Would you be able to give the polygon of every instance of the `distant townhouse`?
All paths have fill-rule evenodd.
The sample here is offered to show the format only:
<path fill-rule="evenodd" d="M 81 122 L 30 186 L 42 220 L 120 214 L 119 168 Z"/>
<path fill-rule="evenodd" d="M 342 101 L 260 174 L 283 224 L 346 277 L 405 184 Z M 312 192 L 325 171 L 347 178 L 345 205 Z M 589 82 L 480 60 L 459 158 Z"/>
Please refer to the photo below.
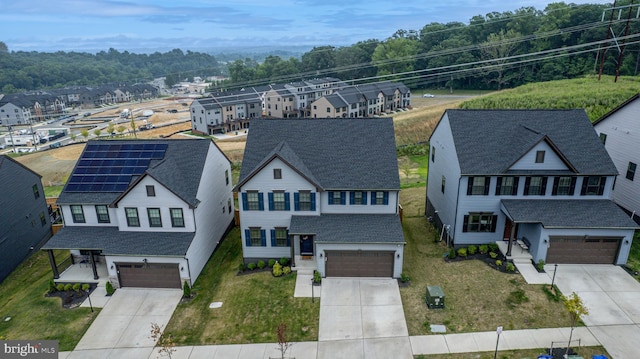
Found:
<path fill-rule="evenodd" d="M 30 103 L 22 99 L 16 98 L 13 99 L 6 96 L 0 99 L 0 125 L 4 126 L 28 124 L 31 123 L 31 112 Z"/>
<path fill-rule="evenodd" d="M 296 94 L 292 93 L 285 85 L 270 85 L 270 90 L 265 93 L 265 114 L 267 117 L 284 118 L 292 118 L 299 117 L 299 110 L 296 104 Z"/>
<path fill-rule="evenodd" d="M 257 118 L 262 116 L 262 104 L 261 95 L 252 88 L 247 90 L 231 91 L 211 94 L 210 96 L 194 100 L 190 105 L 190 109 L 192 129 L 197 132 L 211 135 L 217 133 L 222 133 L 244 129 L 248 128 L 250 119 Z"/>
<path fill-rule="evenodd" d="M 369 117 L 393 112 L 399 109 L 404 109 L 410 106 L 410 91 L 405 85 L 398 83 L 385 82 L 383 83 L 377 83 L 351 86 L 336 90 L 331 94 L 323 97 L 315 101 L 311 104 L 311 113 L 310 117 L 329 117 L 333 118 L 346 117 Z"/>

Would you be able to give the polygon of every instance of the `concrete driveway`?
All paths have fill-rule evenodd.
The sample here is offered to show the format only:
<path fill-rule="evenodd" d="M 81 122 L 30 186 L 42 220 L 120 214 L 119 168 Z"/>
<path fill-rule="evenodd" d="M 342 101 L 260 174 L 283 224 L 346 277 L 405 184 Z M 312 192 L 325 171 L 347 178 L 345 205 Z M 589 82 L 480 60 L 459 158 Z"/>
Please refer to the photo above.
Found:
<path fill-rule="evenodd" d="M 151 323 L 156 323 L 164 329 L 179 302 L 183 291 L 175 289 L 147 289 L 119 288 L 114 294 L 102 310 L 75 348 L 67 358 L 147 358 L 153 351 L 154 342 L 150 337 Z"/>
<path fill-rule="evenodd" d="M 576 292 L 589 310 L 589 314 L 582 319 L 592 333 L 614 358 L 638 358 L 638 352 L 637 344 L 640 337 L 640 284 L 620 267 L 612 265 L 558 265 L 555 282 L 562 293 L 566 295 Z M 553 265 L 548 265 L 544 267 L 548 274 L 553 275 Z"/>
<path fill-rule="evenodd" d="M 396 279 L 325 278 L 322 282 L 319 329 L 318 358 L 413 358 L 401 299 Z"/>

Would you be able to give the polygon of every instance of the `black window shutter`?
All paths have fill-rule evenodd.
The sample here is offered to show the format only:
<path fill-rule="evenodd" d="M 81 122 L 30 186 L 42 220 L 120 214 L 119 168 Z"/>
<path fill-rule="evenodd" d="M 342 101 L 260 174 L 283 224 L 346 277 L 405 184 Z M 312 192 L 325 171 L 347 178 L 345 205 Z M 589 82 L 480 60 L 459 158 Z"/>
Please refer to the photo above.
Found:
<path fill-rule="evenodd" d="M 493 215 L 492 218 L 491 228 L 491 232 L 495 232 L 496 230 L 497 224 L 497 220 L 498 216 L 497 215 Z"/>
<path fill-rule="evenodd" d="M 552 195 L 557 195 L 557 192 L 559 180 L 560 177 L 555 176 L 554 179 L 552 190 Z"/>
<path fill-rule="evenodd" d="M 529 190 L 531 177 L 526 177 L 525 180 L 524 191 L 523 195 L 529 195 Z"/>
<path fill-rule="evenodd" d="M 501 186 L 502 182 L 502 177 L 497 177 L 497 179 L 495 195 L 500 195 Z"/>
<path fill-rule="evenodd" d="M 468 223 L 469 219 L 469 215 L 465 215 L 463 221 L 463 230 L 461 231 L 466 232 L 467 232 Z"/>
<path fill-rule="evenodd" d="M 489 193 L 491 178 L 492 177 L 485 177 L 484 190 L 484 195 L 488 195 Z"/>
<path fill-rule="evenodd" d="M 251 246 L 250 230 L 248 229 L 246 229 L 245 232 L 245 242 L 246 246 Z"/>
<path fill-rule="evenodd" d="M 582 177 L 582 180 L 581 195 L 585 195 L 588 183 L 589 177 Z"/>
<path fill-rule="evenodd" d="M 603 177 L 600 177 L 600 182 L 598 190 L 598 195 L 602 195 L 604 192 L 604 190 L 606 183 L 607 178 L 605 176 L 601 176 Z"/>
<path fill-rule="evenodd" d="M 467 195 L 471 195 L 472 194 L 473 182 L 474 177 L 468 177 Z"/>
<path fill-rule="evenodd" d="M 543 177 L 541 185 L 541 190 L 540 195 L 544 195 L 543 196 L 546 194 L 546 190 L 548 177 Z"/>
<path fill-rule="evenodd" d="M 512 192 L 512 195 L 517 195 L 518 190 L 519 178 L 520 177 L 514 177 Z"/>
<path fill-rule="evenodd" d="M 571 183 L 570 187 L 569 194 L 573 196 L 575 192 L 575 189 L 577 177 L 572 177 L 571 179 Z"/>

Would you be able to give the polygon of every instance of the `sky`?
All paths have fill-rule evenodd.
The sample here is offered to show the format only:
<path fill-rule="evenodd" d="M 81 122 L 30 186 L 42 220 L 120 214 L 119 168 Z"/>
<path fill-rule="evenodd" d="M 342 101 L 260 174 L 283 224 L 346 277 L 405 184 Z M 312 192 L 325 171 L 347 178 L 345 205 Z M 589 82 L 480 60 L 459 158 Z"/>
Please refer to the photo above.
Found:
<path fill-rule="evenodd" d="M 490 0 L 231 0 L 223 1 L 209 0 L 0 0 L 0 38 L 11 51 L 79 51 L 94 52 L 113 48 L 119 51 L 141 52 L 168 51 L 175 48 L 186 50 L 201 51 L 224 48 L 244 48 L 265 46 L 279 48 L 292 46 L 307 47 L 327 45 L 342 46 L 373 38 L 383 40 L 391 36 L 397 29 L 418 30 L 430 22 L 444 23 L 457 21 L 467 24 L 471 17 L 495 11 L 502 12 L 530 6 L 542 11 L 550 1 Z M 607 4 L 612 2 L 599 0 L 573 0 L 566 3 L 590 3 Z"/>

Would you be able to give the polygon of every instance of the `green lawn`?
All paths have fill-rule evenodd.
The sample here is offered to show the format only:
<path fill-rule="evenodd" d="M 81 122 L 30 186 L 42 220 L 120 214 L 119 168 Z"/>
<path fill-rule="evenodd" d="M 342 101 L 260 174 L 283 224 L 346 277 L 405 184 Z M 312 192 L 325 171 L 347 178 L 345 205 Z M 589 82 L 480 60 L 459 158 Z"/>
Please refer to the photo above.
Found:
<path fill-rule="evenodd" d="M 44 187 L 45 197 L 58 197 L 64 187 L 65 186 L 61 185 L 59 186 L 46 186 Z"/>
<path fill-rule="evenodd" d="M 0 339 L 7 340 L 59 340 L 59 351 L 68 351 L 73 349 L 99 312 L 98 308 L 92 313 L 89 308 L 63 309 L 61 303 L 61 299 L 55 297 L 49 298 L 45 297 L 48 287 L 48 280 L 53 278 L 51 268 L 45 252 L 38 252 L 19 266 L 15 271 L 0 284 Z M 6 321 L 8 317 L 12 318 Z"/>
<path fill-rule="evenodd" d="M 174 313 L 165 331 L 171 334 L 178 345 L 225 344 L 277 342 L 276 327 L 281 323 L 286 323 L 290 341 L 316 341 L 318 336 L 319 314 L 319 301 L 311 302 L 311 298 L 294 298 L 295 274 L 278 278 L 272 276 L 270 272 L 261 272 L 238 276 L 237 269 L 242 260 L 242 250 L 239 231 L 236 227 L 229 235 L 214 254 L 194 285 L 197 292 L 196 298 L 187 303 L 181 303 Z M 224 303 L 221 309 L 210 309 L 209 304 L 215 301 Z"/>
<path fill-rule="evenodd" d="M 629 255 L 627 265 L 636 271 L 640 271 L 640 232 L 636 231 Z M 640 276 L 634 277 L 640 282 Z"/>
<path fill-rule="evenodd" d="M 398 159 L 401 183 L 401 189 L 419 187 L 426 188 L 426 183 L 428 168 L 429 154 L 424 155 L 416 155 L 400 156 Z"/>

